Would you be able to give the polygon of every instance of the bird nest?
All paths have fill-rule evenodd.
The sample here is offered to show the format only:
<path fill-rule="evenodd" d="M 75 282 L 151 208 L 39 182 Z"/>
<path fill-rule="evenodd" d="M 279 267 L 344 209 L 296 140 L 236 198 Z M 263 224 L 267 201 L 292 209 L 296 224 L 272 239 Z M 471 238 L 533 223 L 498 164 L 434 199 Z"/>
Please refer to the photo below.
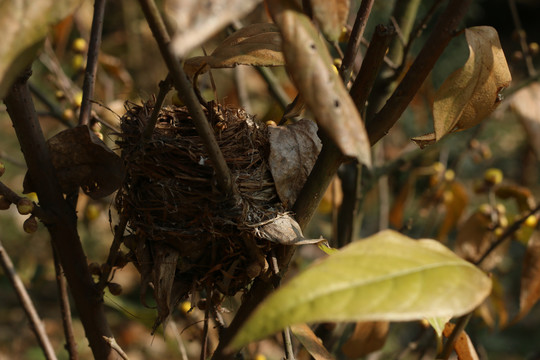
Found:
<path fill-rule="evenodd" d="M 152 111 L 152 104 L 140 106 L 130 104 L 121 121 L 121 132 L 117 141 L 126 169 L 126 177 L 116 197 L 116 206 L 121 216 L 127 219 L 125 245 L 131 250 L 130 257 L 141 273 L 144 292 L 150 285 L 153 289 L 160 320 L 165 319 L 174 305 L 191 292 L 208 291 L 225 295 L 232 295 L 244 288 L 256 277 L 268 270 L 266 255 L 278 244 L 268 241 L 268 232 L 264 230 L 268 224 L 287 216 L 276 190 L 267 160 L 269 153 L 268 127 L 255 123 L 254 118 L 241 109 L 211 103 L 205 111 L 232 176 L 237 191 L 235 196 L 226 196 L 217 187 L 215 171 L 187 110 L 183 107 L 166 107 L 161 110 L 151 139 L 143 139 L 142 134 Z"/>

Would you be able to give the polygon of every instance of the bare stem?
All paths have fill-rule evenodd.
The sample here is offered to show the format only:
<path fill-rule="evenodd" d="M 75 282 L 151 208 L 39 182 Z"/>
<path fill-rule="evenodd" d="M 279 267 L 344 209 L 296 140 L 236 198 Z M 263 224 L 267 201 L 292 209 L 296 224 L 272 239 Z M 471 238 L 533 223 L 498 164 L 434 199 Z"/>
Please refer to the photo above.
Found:
<path fill-rule="evenodd" d="M 447 7 L 440 18 L 429 38 L 401 82 L 381 110 L 366 126 L 369 138 L 372 145 L 379 141 L 389 130 L 396 122 L 412 100 L 447 45 L 457 31 L 460 21 L 464 16 L 470 4 L 471 0 L 456 0 L 449 2 Z"/>
<path fill-rule="evenodd" d="M 229 195 L 233 195 L 235 190 L 230 171 L 215 137 L 214 132 L 209 123 L 200 105 L 197 97 L 180 63 L 171 51 L 169 46 L 170 42 L 170 38 L 165 25 L 157 7 L 153 0 L 138 0 L 147 21 L 159 47 L 162 56 L 172 77 L 173 84 L 190 112 L 193 121 L 198 133 L 202 140 L 210 158 L 217 175 L 217 182 L 220 190 Z"/>
<path fill-rule="evenodd" d="M 352 71 L 352 69 L 363 35 L 374 1 L 375 0 L 362 0 L 353 27 L 341 65 L 340 71 L 345 83 L 347 83 Z"/>
<path fill-rule="evenodd" d="M 18 275 L 8 254 L 0 241 L 0 264 L 11 283 L 27 316 L 33 331 L 47 360 L 57 360 L 54 350 L 46 333 L 45 328 L 22 281 Z"/>
<path fill-rule="evenodd" d="M 473 312 L 464 315 L 459 318 L 451 334 L 448 338 L 440 355 L 438 359 L 448 360 L 453 350 L 453 347 L 460 334 L 464 330 L 472 316 Z"/>
<path fill-rule="evenodd" d="M 75 339 L 73 331 L 71 313 L 68 294 L 67 290 L 67 286 L 62 268 L 57 255 L 56 250 L 52 247 L 56 281 L 62 319 L 64 334 L 66 341 L 65 347 L 69 355 L 69 360 L 74 360 L 78 359 L 77 345 Z"/>
<path fill-rule="evenodd" d="M 116 261 L 120 246 L 122 242 L 125 229 L 127 225 L 128 220 L 126 215 L 122 214 L 120 217 L 119 224 L 115 227 L 114 238 L 110 248 L 108 257 L 106 263 L 107 265 L 102 273 L 98 285 L 98 289 L 103 290 L 107 285 L 108 280 L 109 282 L 109 277 Z"/>
<path fill-rule="evenodd" d="M 172 82 L 170 74 L 166 78 L 166 79 L 160 82 L 159 87 L 159 92 L 154 105 L 152 113 L 147 123 L 144 128 L 142 135 L 144 140 L 147 141 L 152 138 L 153 131 L 157 122 L 158 116 L 166 96 L 171 88 L 171 82 Z"/>
<path fill-rule="evenodd" d="M 520 45 L 522 51 L 523 57 L 527 70 L 529 77 L 534 77 L 536 74 L 536 70 L 533 63 L 532 57 L 530 53 L 528 43 L 527 45 L 526 33 L 523 29 L 519 16 L 516 5 L 515 0 L 509 0 L 509 6 L 511 11 L 514 24 L 519 37 Z"/>
<path fill-rule="evenodd" d="M 90 119 L 92 106 L 91 99 L 93 98 L 98 61 L 99 49 L 101 45 L 102 32 L 106 0 L 95 0 L 93 17 L 90 37 L 87 58 L 87 63 L 85 71 L 85 75 L 83 85 L 83 96 L 80 110 L 79 125 L 88 125 Z"/>

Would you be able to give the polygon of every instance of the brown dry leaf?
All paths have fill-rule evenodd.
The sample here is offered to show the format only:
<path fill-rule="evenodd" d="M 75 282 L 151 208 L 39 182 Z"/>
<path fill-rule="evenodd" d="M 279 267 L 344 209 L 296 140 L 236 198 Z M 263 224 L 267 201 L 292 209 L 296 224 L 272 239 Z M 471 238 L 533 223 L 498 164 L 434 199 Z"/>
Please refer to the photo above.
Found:
<path fill-rule="evenodd" d="M 157 305 L 158 315 L 154 329 L 168 318 L 174 305 L 174 300 L 172 296 L 173 286 L 179 253 L 174 249 L 166 245 L 156 244 L 153 248 L 153 264 L 152 281 L 154 289 L 154 296 Z"/>
<path fill-rule="evenodd" d="M 454 344 L 454 349 L 456 353 L 459 360 L 479 360 L 479 357 L 474 347 L 470 338 L 465 331 L 462 331 Z M 443 332 L 443 335 L 448 338 L 452 332 L 456 324 L 447 323 Z"/>
<path fill-rule="evenodd" d="M 343 352 L 348 358 L 355 359 L 362 357 L 383 347 L 386 341 L 389 329 L 389 322 L 385 321 L 376 321 L 372 322 L 357 322 L 354 331 L 350 338 L 343 344 L 342 349 Z"/>
<path fill-rule="evenodd" d="M 278 28 L 274 24 L 268 23 L 259 23 L 246 26 L 233 34 L 226 39 L 208 56 L 199 56 L 185 60 L 184 68 L 186 72 L 190 76 L 198 72 L 202 73 L 206 72 L 209 68 L 227 68 L 239 65 L 266 66 L 277 66 L 284 65 L 285 63 L 281 49 L 281 36 Z"/>
<path fill-rule="evenodd" d="M 287 214 L 283 214 L 269 221 L 261 224 L 253 225 L 256 229 L 256 235 L 263 239 L 284 245 L 302 245 L 319 243 L 326 240 L 322 238 L 318 239 L 306 239 L 303 234 L 300 226 L 292 217 Z"/>
<path fill-rule="evenodd" d="M 435 133 L 412 139 L 424 146 L 439 140 L 448 133 L 467 129 L 476 125 L 492 112 L 500 102 L 500 92 L 510 84 L 511 75 L 495 29 L 487 26 L 480 26 L 466 29 L 465 34 L 470 53 L 467 61 L 464 66 L 460 68 L 450 75 L 436 92 L 433 107 L 434 127 Z"/>
<path fill-rule="evenodd" d="M 465 187 L 460 183 L 456 181 L 453 181 L 448 184 L 444 194 L 444 203 L 446 210 L 446 215 L 437 235 L 437 239 L 442 242 L 446 242 L 448 234 L 457 224 L 467 205 L 468 201 L 468 196 Z"/>
<path fill-rule="evenodd" d="M 315 360 L 332 360 L 336 358 L 331 355 L 322 343 L 322 342 L 314 333 L 308 325 L 304 324 L 299 324 L 291 326 L 291 331 L 309 353 Z"/>
<path fill-rule="evenodd" d="M 343 192 L 340 178 L 336 175 L 332 180 L 330 184 L 326 190 L 322 198 L 317 211 L 322 214 L 329 214 L 335 209 L 339 209 L 342 203 L 343 199 Z"/>
<path fill-rule="evenodd" d="M 529 188 L 515 184 L 510 184 L 502 183 L 495 186 L 495 194 L 502 199 L 514 198 L 521 212 L 526 212 L 532 210 L 536 206 L 536 202 L 534 196 Z"/>
<path fill-rule="evenodd" d="M 81 187 L 85 193 L 95 200 L 104 197 L 119 189 L 124 176 L 123 161 L 97 137 L 90 130 L 87 126 L 83 125 L 63 131 L 48 140 L 49 149 L 58 180 L 64 193 L 70 193 Z M 23 183 L 24 193 L 34 192 L 35 188 L 27 172 Z"/>
<path fill-rule="evenodd" d="M 45 37 L 50 30 L 50 26 L 55 24 L 75 10 L 82 0 L 41 0 L 39 1 L 0 1 L 0 32 L 2 36 L 2 46 L 0 46 L 0 99 L 2 99 L 18 75 L 32 63 Z"/>
<path fill-rule="evenodd" d="M 512 108 L 519 117 L 526 131 L 530 143 L 536 154 L 537 158 L 540 158 L 540 82 L 533 82 L 528 86 L 518 91 L 511 97 L 510 102 Z"/>
<path fill-rule="evenodd" d="M 521 280 L 520 301 L 520 310 L 516 320 L 523 318 L 537 302 L 540 298 L 540 231 L 536 230 L 529 240 L 523 263 Z"/>
<path fill-rule="evenodd" d="M 269 133 L 270 151 L 268 162 L 275 184 L 277 192 L 282 202 L 286 208 L 291 208 L 294 204 L 298 195 L 314 165 L 322 146 L 321 142 L 317 136 L 317 125 L 312 121 L 306 119 L 302 119 L 296 123 L 284 126 L 268 126 Z"/>
<path fill-rule="evenodd" d="M 172 50 L 178 57 L 183 58 L 193 49 L 204 42 L 219 31 L 232 22 L 243 17 L 253 10 L 263 0 L 167 0 L 165 5 L 167 13 L 176 29 L 171 41 Z"/>
<path fill-rule="evenodd" d="M 474 212 L 463 224 L 458 230 L 455 248 L 456 254 L 467 260 L 474 262 L 480 259 L 490 246 L 495 239 L 493 231 L 493 225 L 490 218 L 491 208 L 487 205 L 485 209 L 481 209 Z M 488 271 L 497 265 L 502 259 L 508 249 L 509 242 L 504 242 L 493 251 L 480 265 L 481 268 Z"/>
<path fill-rule="evenodd" d="M 342 29 L 346 24 L 349 12 L 350 2 L 349 0 L 310 0 L 313 16 L 317 21 L 320 26 L 322 32 L 329 41 L 337 41 L 341 35 Z"/>
<path fill-rule="evenodd" d="M 343 154 L 356 159 L 367 166 L 371 166 L 370 143 L 361 118 L 340 77 L 336 72 L 329 52 L 309 18 L 299 10 L 291 0 L 277 0 L 267 2 L 269 10 L 283 37 L 283 51 L 288 71 L 303 100 L 314 115 L 320 127 L 338 147 Z"/>

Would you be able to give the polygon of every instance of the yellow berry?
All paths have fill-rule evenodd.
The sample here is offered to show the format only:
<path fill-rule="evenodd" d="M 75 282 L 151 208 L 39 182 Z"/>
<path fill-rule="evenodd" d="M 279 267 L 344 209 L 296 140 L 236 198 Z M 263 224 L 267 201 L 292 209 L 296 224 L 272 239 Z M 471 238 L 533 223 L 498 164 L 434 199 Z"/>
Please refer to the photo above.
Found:
<path fill-rule="evenodd" d="M 340 42 L 347 42 L 349 38 L 350 35 L 348 30 L 347 27 L 343 26 L 341 32 L 341 33 L 338 40 Z"/>
<path fill-rule="evenodd" d="M 65 93 L 61 90 L 57 90 L 55 93 L 55 95 L 56 99 L 60 101 L 64 99 L 65 99 Z"/>
<path fill-rule="evenodd" d="M 504 231 L 504 229 L 500 227 L 497 227 L 494 231 L 495 236 L 499 237 L 503 235 Z"/>
<path fill-rule="evenodd" d="M 531 42 L 529 45 L 529 50 L 532 55 L 537 55 L 540 51 L 540 47 L 538 43 L 536 42 Z"/>
<path fill-rule="evenodd" d="M 454 180 L 455 178 L 455 172 L 451 169 L 445 170 L 444 177 L 447 182 L 450 182 Z"/>
<path fill-rule="evenodd" d="M 25 195 L 32 201 L 37 203 L 38 201 L 38 197 L 36 193 L 34 192 L 32 192 Z"/>
<path fill-rule="evenodd" d="M 191 309 L 191 303 L 188 301 L 184 301 L 180 306 L 181 311 L 185 314 L 187 314 Z"/>
<path fill-rule="evenodd" d="M 23 230 L 27 233 L 33 233 L 37 231 L 38 225 L 38 224 L 34 216 L 32 216 L 26 220 L 25 221 L 23 224 Z"/>
<path fill-rule="evenodd" d="M 74 96 L 73 103 L 76 107 L 80 107 L 82 103 L 82 101 L 83 95 L 81 91 Z"/>
<path fill-rule="evenodd" d="M 486 216 L 490 216 L 492 211 L 492 207 L 489 204 L 485 203 L 481 205 L 480 205 L 477 211 Z"/>
<path fill-rule="evenodd" d="M 334 58 L 333 61 L 334 66 L 338 68 L 338 70 L 341 66 L 342 64 L 342 59 L 338 58 Z"/>
<path fill-rule="evenodd" d="M 335 74 L 338 75 L 339 75 L 339 71 L 337 67 L 335 66 L 337 65 L 332 65 L 332 69 Z"/>
<path fill-rule="evenodd" d="M 66 108 L 62 113 L 62 118 L 67 121 L 71 121 L 73 120 L 75 115 L 73 110 L 70 108 Z"/>
<path fill-rule="evenodd" d="M 276 122 L 272 120 L 267 120 L 265 124 L 268 126 L 277 126 Z"/>
<path fill-rule="evenodd" d="M 2 161 L 1 163 L 0 161 L 0 176 L 2 176 L 5 172 L 5 166 Z"/>
<path fill-rule="evenodd" d="M 254 360 L 265 360 L 267 359 L 266 356 L 260 353 L 258 353 L 257 355 L 256 353 Z"/>
<path fill-rule="evenodd" d="M 76 54 L 74 55 L 73 55 L 71 63 L 72 68 L 74 71 L 78 71 L 84 68 L 84 57 L 80 54 Z"/>
<path fill-rule="evenodd" d="M 30 199 L 26 198 L 22 198 L 18 201 L 17 206 L 17 208 L 18 212 L 22 215 L 26 215 L 31 213 L 32 212 L 34 208 L 34 204 L 33 203 Z"/>
<path fill-rule="evenodd" d="M 503 174 L 501 170 L 496 168 L 489 168 L 484 174 L 484 179 L 487 184 L 491 185 L 495 185 L 501 183 L 503 179 Z"/>
<path fill-rule="evenodd" d="M 499 226 L 503 228 L 505 228 L 507 227 L 509 223 L 508 218 L 504 215 L 500 215 L 499 218 Z"/>
<path fill-rule="evenodd" d="M 88 204 L 85 210 L 85 217 L 90 221 L 92 221 L 98 218 L 101 212 L 100 207 L 95 204 Z"/>
<path fill-rule="evenodd" d="M 538 220 L 536 216 L 535 215 L 531 215 L 527 217 L 524 223 L 525 226 L 532 228 L 536 227 Z"/>
<path fill-rule="evenodd" d="M 434 173 L 436 174 L 441 173 L 445 170 L 445 165 L 443 163 L 439 162 L 436 162 L 432 164 L 432 168 Z"/>
<path fill-rule="evenodd" d="M 452 191 L 448 190 L 447 190 L 443 192 L 443 200 L 445 204 L 448 204 L 452 202 L 454 198 L 454 195 Z"/>
<path fill-rule="evenodd" d="M 72 50 L 77 53 L 83 53 L 85 50 L 86 52 L 87 44 L 87 43 L 85 39 L 81 38 L 76 38 L 72 43 Z"/>

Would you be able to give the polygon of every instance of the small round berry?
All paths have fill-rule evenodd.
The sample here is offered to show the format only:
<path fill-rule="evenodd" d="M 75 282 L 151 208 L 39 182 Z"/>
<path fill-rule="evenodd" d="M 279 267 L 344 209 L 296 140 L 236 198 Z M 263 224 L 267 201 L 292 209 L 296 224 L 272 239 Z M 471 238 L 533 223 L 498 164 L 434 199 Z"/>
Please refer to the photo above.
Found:
<path fill-rule="evenodd" d="M 268 126 L 277 126 L 276 122 L 272 120 L 267 120 L 265 124 Z"/>
<path fill-rule="evenodd" d="M 182 312 L 182 313 L 187 314 L 189 313 L 192 307 L 191 306 L 191 302 L 189 301 L 185 301 L 181 303 L 180 308 Z"/>
<path fill-rule="evenodd" d="M 112 295 L 117 296 L 121 294 L 123 289 L 121 285 L 117 283 L 111 282 L 107 284 L 109 290 Z"/>
<path fill-rule="evenodd" d="M 486 170 L 484 174 L 484 179 L 487 184 L 491 185 L 495 185 L 501 183 L 503 179 L 503 174 L 501 170 L 497 168 L 491 168 L 487 170 Z"/>
<path fill-rule="evenodd" d="M 87 43 L 85 39 L 81 38 L 76 38 L 72 43 L 72 50 L 76 53 L 81 53 L 85 52 L 87 47 Z"/>
<path fill-rule="evenodd" d="M 535 228 L 538 223 L 538 219 L 535 215 L 531 215 L 527 217 L 524 222 L 524 225 L 531 228 Z"/>
<path fill-rule="evenodd" d="M 38 224 L 36 218 L 33 216 L 32 216 L 23 222 L 23 230 L 27 233 L 31 234 L 36 232 L 38 228 Z"/>
<path fill-rule="evenodd" d="M 101 276 L 102 272 L 101 269 L 101 265 L 95 262 L 93 262 L 88 265 L 89 270 L 92 275 Z"/>
<path fill-rule="evenodd" d="M 34 209 L 34 205 L 33 203 L 30 199 L 26 198 L 22 198 L 18 201 L 17 206 L 17 208 L 18 212 L 22 215 L 26 215 L 31 213 Z"/>

